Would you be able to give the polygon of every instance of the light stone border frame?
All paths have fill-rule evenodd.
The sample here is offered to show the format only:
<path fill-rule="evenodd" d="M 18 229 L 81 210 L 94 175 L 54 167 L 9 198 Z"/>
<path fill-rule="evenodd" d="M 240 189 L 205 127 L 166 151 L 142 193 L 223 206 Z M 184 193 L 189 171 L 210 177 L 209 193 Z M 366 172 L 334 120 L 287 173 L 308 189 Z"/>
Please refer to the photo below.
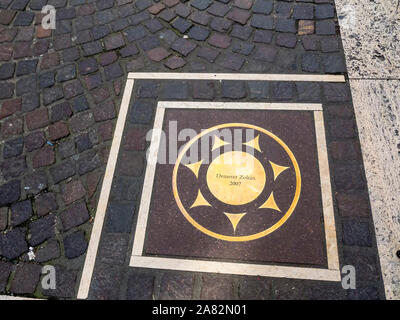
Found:
<path fill-rule="evenodd" d="M 78 290 L 77 299 L 87 299 L 89 292 L 92 277 L 108 202 L 119 151 L 128 110 L 135 80 L 209 80 L 220 81 L 224 80 L 239 81 L 280 81 L 313 82 L 334 82 L 343 83 L 347 81 L 343 75 L 314 75 L 292 74 L 262 74 L 218 73 L 128 73 L 127 79 L 116 124 L 111 147 L 96 212 L 93 226 Z M 329 269 L 296 268 L 293 274 L 298 278 L 311 270 L 315 270 L 319 275 L 313 278 L 323 280 L 340 281 L 340 273 L 339 269 L 338 258 L 335 258 L 328 263 Z M 289 267 L 279 267 L 262 265 L 263 268 L 276 277 L 283 276 Z M 216 270 L 224 270 L 234 274 L 231 263 L 210 262 L 211 266 Z M 330 201 L 331 205 L 327 206 L 333 211 L 330 179 L 320 186 L 325 188 L 329 187 L 329 196 L 330 200 L 323 198 L 324 205 Z M 325 154 L 318 153 L 319 160 L 327 159 L 326 149 L 325 134 L 319 143 L 325 144 Z M 333 214 L 331 219 L 329 221 L 331 226 L 333 222 L 333 228 L 328 232 L 331 236 L 336 234 Z M 163 263 L 164 267 L 166 258 L 141 257 L 154 260 L 148 260 L 149 263 L 157 263 L 156 259 L 163 259 Z M 320 120 L 315 122 L 322 124 L 322 130 L 324 131 L 322 112 L 320 112 Z M 337 250 L 337 244 L 328 246 L 328 250 Z M 329 173 L 329 165 L 326 161 L 325 169 Z M 235 264 L 234 265 L 240 268 L 247 264 Z M 251 264 L 254 267 L 253 272 L 258 274 L 257 267 Z M 143 195 L 147 190 L 143 189 Z M 195 264 L 199 263 L 195 260 Z"/>

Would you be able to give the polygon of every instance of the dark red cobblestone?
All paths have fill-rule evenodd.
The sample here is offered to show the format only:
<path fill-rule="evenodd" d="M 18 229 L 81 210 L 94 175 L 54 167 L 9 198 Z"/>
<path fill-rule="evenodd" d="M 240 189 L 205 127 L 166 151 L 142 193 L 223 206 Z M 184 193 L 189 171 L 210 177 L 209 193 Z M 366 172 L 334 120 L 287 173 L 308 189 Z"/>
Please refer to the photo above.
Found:
<path fill-rule="evenodd" d="M 35 291 L 40 279 L 41 271 L 41 266 L 36 264 L 30 263 L 25 263 L 17 266 L 15 274 L 13 279 L 11 285 L 10 291 L 15 294 L 31 294 Z"/>

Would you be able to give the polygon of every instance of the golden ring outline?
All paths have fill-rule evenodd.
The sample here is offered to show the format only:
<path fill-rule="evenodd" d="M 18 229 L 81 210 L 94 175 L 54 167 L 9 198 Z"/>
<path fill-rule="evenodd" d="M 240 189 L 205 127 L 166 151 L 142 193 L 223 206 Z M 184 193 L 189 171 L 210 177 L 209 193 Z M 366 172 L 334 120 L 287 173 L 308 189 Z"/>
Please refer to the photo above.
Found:
<path fill-rule="evenodd" d="M 294 155 L 288 146 L 278 137 L 269 131 L 260 127 L 254 125 L 242 123 L 227 123 L 219 125 L 204 130 L 189 141 L 182 149 L 178 156 L 173 170 L 172 181 L 173 194 L 179 209 L 186 219 L 198 230 L 212 237 L 222 240 L 234 242 L 238 242 L 255 240 L 263 237 L 275 231 L 283 225 L 289 218 L 297 205 L 301 191 L 301 175 L 298 163 Z M 178 169 L 183 157 L 192 144 L 203 136 L 213 131 L 229 127 L 241 127 L 253 129 L 262 132 L 276 141 L 287 153 L 294 167 L 296 178 L 296 188 L 293 200 L 289 208 L 281 219 L 272 226 L 261 232 L 246 236 L 232 236 L 222 235 L 209 230 L 201 225 L 193 219 L 184 207 L 180 199 L 177 188 L 177 177 Z"/>

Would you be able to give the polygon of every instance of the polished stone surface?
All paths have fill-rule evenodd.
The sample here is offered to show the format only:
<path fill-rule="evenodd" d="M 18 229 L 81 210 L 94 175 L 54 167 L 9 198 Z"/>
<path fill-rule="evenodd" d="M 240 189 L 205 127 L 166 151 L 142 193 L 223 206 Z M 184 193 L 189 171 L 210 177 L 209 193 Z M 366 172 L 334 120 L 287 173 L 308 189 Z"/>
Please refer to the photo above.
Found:
<path fill-rule="evenodd" d="M 189 127 L 199 133 L 202 129 L 229 123 L 243 123 L 262 128 L 282 139 L 294 154 L 295 160 L 290 158 L 278 141 L 257 130 L 253 131 L 243 126 L 221 128 L 204 135 L 199 144 L 194 140 L 192 145 L 185 154 L 197 153 L 201 146 L 208 141 L 209 147 L 196 158 L 194 164 L 204 161 L 196 170 L 191 161 L 189 168 L 178 159 L 179 164 L 175 179 L 178 188 L 171 187 L 170 181 L 176 166 L 172 164 L 157 164 L 145 248 L 145 254 L 232 260 L 308 265 L 326 267 L 325 240 L 323 222 L 323 214 L 313 113 L 309 111 L 287 111 L 177 110 L 168 110 L 165 114 L 163 130 L 169 138 L 170 123 L 177 121 L 178 132 Z M 229 157 L 232 149 L 232 141 L 229 137 L 233 138 L 234 151 L 240 146 L 248 158 L 252 152 L 255 163 L 252 170 L 244 170 L 243 164 L 239 169 L 234 164 L 238 159 L 234 157 L 216 165 L 221 156 Z M 216 192 L 216 184 L 223 184 L 225 192 Z M 260 192 L 250 193 L 248 189 L 259 190 L 258 182 L 263 183 Z M 239 173 L 246 174 L 251 181 L 242 180 Z M 185 140 L 177 147 L 184 152 L 181 145 L 187 145 Z M 248 131 L 252 131 L 252 139 L 247 139 Z M 257 143 L 248 143 L 258 136 Z M 266 230 L 276 228 L 276 230 L 266 234 Z M 200 225 L 195 225 L 187 215 Z M 289 219 L 281 225 L 287 215 Z M 300 197 L 297 203 L 298 189 Z M 238 131 L 242 135 L 238 139 Z M 245 147 L 240 141 L 247 143 Z"/>
<path fill-rule="evenodd" d="M 345 52 L 348 71 L 350 78 L 385 78 L 398 79 L 400 75 L 400 9 L 398 0 L 335 0 L 339 21 L 343 44 Z"/>
<path fill-rule="evenodd" d="M 400 189 L 399 175 L 400 169 L 400 138 L 399 134 L 400 126 L 400 100 L 399 96 L 400 86 L 400 81 L 352 80 L 351 84 L 358 127 L 370 197 L 376 233 L 382 271 L 385 283 L 386 295 L 388 299 L 400 299 L 400 261 L 396 256 L 396 252 L 399 248 L 400 240 L 400 219 L 399 215 L 400 201 L 399 197 Z"/>

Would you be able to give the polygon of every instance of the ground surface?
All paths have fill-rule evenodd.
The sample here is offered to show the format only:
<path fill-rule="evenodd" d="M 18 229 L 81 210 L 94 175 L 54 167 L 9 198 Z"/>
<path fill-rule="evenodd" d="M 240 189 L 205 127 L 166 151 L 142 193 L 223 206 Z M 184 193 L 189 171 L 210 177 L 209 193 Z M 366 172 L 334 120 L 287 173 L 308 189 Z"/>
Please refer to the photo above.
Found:
<path fill-rule="evenodd" d="M 1 104 L 0 115 L 2 140 L 0 198 L 0 293 L 41 297 L 75 298 L 77 292 L 79 276 L 82 269 L 121 97 L 128 71 L 154 72 L 158 71 L 324 74 L 346 74 L 346 68 L 334 4 L 331 0 L 287 1 L 258 0 L 194 1 L 105 0 L 17 1 L 0 0 L 0 94 Z M 337 284 L 321 283 L 263 278 L 259 279 L 156 271 L 152 272 L 127 268 L 127 247 L 132 241 L 131 231 L 117 232 L 121 226 L 111 224 L 104 236 L 110 239 L 105 244 L 121 244 L 104 250 L 114 256 L 101 258 L 90 298 L 334 298 L 372 299 L 384 298 L 375 238 L 349 84 L 336 84 L 273 82 L 266 86 L 241 82 L 143 82 L 135 86 L 134 91 L 139 100 L 188 100 L 320 102 L 324 104 L 330 156 L 334 168 L 332 172 L 341 264 L 351 263 L 359 266 L 360 288 L 346 292 Z M 59 285 L 57 291 L 43 291 L 39 285 L 41 267 L 45 264 L 56 265 Z M 128 174 L 139 184 L 128 184 L 140 192 L 144 169 L 145 145 L 133 146 L 137 161 Z M 133 132 L 132 141 L 137 141 L 152 125 L 155 110 L 143 106 L 140 110 L 140 120 L 138 124 L 132 114 L 131 123 L 141 129 Z M 57 28 L 50 32 L 42 29 L 40 11 L 46 3 L 57 8 Z M 30 245 L 37 256 L 34 262 L 29 262 L 27 252 Z M 123 199 L 137 203 L 139 199 Z"/>

